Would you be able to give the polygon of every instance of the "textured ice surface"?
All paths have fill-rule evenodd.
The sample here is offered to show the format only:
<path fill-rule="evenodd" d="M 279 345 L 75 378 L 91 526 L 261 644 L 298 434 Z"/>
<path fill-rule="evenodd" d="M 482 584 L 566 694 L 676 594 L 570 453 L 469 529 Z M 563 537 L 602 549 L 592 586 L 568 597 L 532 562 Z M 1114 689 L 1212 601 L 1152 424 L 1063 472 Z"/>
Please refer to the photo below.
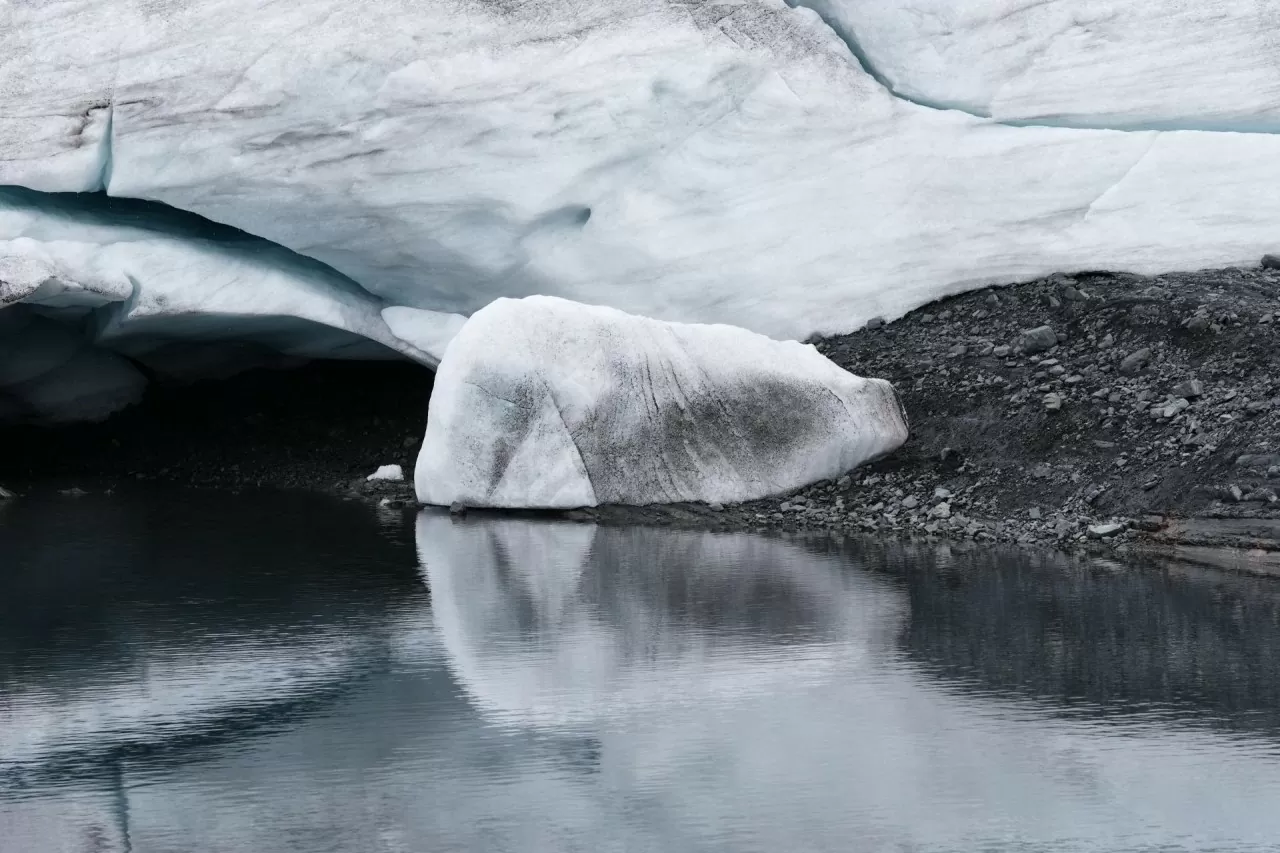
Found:
<path fill-rule="evenodd" d="M 439 360 L 397 337 L 382 319 L 383 302 L 326 266 L 259 239 L 176 212 L 104 197 L 45 194 L 12 187 L 0 189 L 0 309 L 0 388 L 0 419 L 65 420 L 98 418 L 138 399 L 146 382 L 129 359 L 162 374 L 199 376 L 263 361 L 264 353 L 309 358 L 390 358 L 397 352 L 433 367 Z"/>
<path fill-rule="evenodd" d="M 1218 0 L 1211 2 L 1098 2 L 1094 0 L 861 0 L 795 0 L 820 12 L 897 94 L 923 103 L 951 107 L 1004 121 L 1041 122 L 1088 127 L 1280 131 L 1280 64 L 1277 60 L 1280 5 L 1272 0 Z"/>
<path fill-rule="evenodd" d="M 1064 269 L 1109 267 L 1147 272 L 1252 261 L 1274 244 L 1280 196 L 1270 190 L 1280 165 L 1280 140 L 1265 134 L 1127 132 L 1011 126 L 978 116 L 919 107 L 881 86 L 814 12 L 770 0 L 725 3 L 634 0 L 353 4 L 344 0 L 264 4 L 247 0 L 178 4 L 67 1 L 9 5 L 0 14 L 0 182 L 159 199 L 244 229 L 329 263 L 393 305 L 467 314 L 499 295 L 553 294 L 667 319 L 730 322 L 780 337 L 849 329 L 875 314 L 891 317 L 947 292 Z M 845 2 L 838 5 L 881 72 L 925 99 L 1016 117 L 1053 115 L 1155 126 L 1265 124 L 1276 101 L 1266 5 L 1049 2 Z"/>
<path fill-rule="evenodd" d="M 857 377 L 837 367 L 809 345 L 774 340 L 731 326 L 668 323 L 551 297 L 529 297 L 523 300 L 499 299 L 472 316 L 451 343 L 434 383 L 426 434 L 414 478 L 419 499 L 431 504 L 506 507 L 562 507 L 690 501 L 737 502 L 761 497 L 841 474 L 867 459 L 892 451 L 906 439 L 907 428 L 897 396 L 887 381 Z"/>
<path fill-rule="evenodd" d="M 393 306 L 384 309 L 381 313 L 383 320 L 398 339 L 420 351 L 436 365 L 440 362 L 449 343 L 468 319 L 463 315 L 438 312 L 401 306 Z"/>

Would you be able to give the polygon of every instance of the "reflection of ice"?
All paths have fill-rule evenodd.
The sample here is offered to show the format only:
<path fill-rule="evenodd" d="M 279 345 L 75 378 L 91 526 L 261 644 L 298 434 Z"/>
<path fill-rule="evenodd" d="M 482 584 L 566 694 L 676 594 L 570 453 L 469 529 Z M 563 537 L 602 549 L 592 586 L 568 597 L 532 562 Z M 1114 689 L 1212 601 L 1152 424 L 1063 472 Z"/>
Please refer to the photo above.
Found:
<path fill-rule="evenodd" d="M 525 807 L 555 827 L 582 827 L 582 837 L 627 838 L 628 849 L 841 850 L 1059 850 L 1137 848 L 1172 842 L 1174 850 L 1225 844 L 1236 850 L 1268 849 L 1280 835 L 1280 755 L 1270 742 L 1228 737 L 1152 716 L 1124 722 L 1065 720 L 1034 702 L 1004 701 L 942 685 L 898 656 L 891 641 L 906 619 L 901 592 L 842 560 L 759 537 L 569 526 L 513 520 L 450 521 L 436 514 L 419 519 L 418 542 L 442 640 L 457 676 L 486 717 L 511 725 L 593 740 L 593 757 L 551 801 L 542 797 Z M 515 759 L 489 776 L 504 786 L 547 768 Z M 453 806 L 480 823 L 497 816 L 482 799 L 452 797 Z M 756 609 L 770 624 L 751 624 Z"/>
<path fill-rule="evenodd" d="M 442 514 L 423 512 L 418 521 L 418 547 L 432 595 L 434 617 L 458 678 L 482 710 L 507 722 L 570 727 L 675 706 L 721 707 L 745 697 L 801 689 L 868 661 L 868 649 L 887 646 L 904 610 L 901 595 L 864 573 L 848 571 L 838 560 L 807 555 L 784 542 L 750 536 L 664 530 L 609 528 L 513 519 L 457 523 Z"/>
<path fill-rule="evenodd" d="M 156 648 L 124 672 L 113 673 L 69 689 L 15 685 L 7 691 L 0 709 L 0 769 L 41 770 L 43 765 L 90 760 L 119 747 L 161 746 L 167 742 L 201 737 L 225 723 L 243 723 L 259 713 L 340 685 L 358 671 L 364 648 L 348 639 L 319 635 L 282 642 L 264 638 L 239 641 L 202 648 Z"/>

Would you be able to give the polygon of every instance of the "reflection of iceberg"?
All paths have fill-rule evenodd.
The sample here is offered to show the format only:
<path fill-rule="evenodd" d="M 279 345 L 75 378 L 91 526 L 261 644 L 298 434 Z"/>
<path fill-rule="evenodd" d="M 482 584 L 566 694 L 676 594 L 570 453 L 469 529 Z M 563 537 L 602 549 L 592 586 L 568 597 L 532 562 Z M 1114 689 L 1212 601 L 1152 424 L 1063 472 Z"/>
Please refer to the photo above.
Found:
<path fill-rule="evenodd" d="M 899 595 L 865 573 L 847 571 L 839 560 L 817 558 L 781 541 L 751 536 L 516 520 L 453 522 L 447 515 L 424 512 L 417 521 L 419 550 L 432 593 L 435 620 L 460 681 L 484 710 L 510 722 L 555 725 L 585 724 L 638 711 L 732 702 L 742 697 L 802 689 L 866 659 L 868 648 L 890 644 L 902 609 Z"/>
<path fill-rule="evenodd" d="M 896 646 L 910 618 L 929 620 L 930 613 L 907 614 L 905 589 L 851 565 L 847 553 L 828 556 L 777 540 L 660 530 L 599 528 L 474 517 L 460 523 L 426 513 L 418 521 L 418 545 L 432 593 L 437 628 L 458 678 L 487 718 L 537 733 L 566 752 L 560 764 L 523 756 L 466 770 L 471 785 L 532 789 L 537 775 L 555 775 L 557 797 L 534 796 L 512 822 L 585 843 L 617 842 L 628 850 L 963 850 L 1196 849 L 1269 850 L 1280 835 L 1280 750 L 1267 740 L 1226 737 L 1155 714 L 1129 716 L 1118 722 L 1060 718 L 1054 706 L 972 692 L 930 676 Z M 503 819 L 496 804 L 442 793 L 459 822 L 480 825 Z M 585 739 L 593 747 L 585 760 L 573 747 Z"/>

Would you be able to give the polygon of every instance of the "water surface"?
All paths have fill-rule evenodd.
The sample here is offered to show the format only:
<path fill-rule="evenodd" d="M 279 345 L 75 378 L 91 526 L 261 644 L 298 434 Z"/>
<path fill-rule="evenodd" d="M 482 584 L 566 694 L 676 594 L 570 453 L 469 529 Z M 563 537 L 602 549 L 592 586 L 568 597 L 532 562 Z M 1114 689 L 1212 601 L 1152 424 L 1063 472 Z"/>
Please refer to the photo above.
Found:
<path fill-rule="evenodd" d="M 1278 850 L 1280 843 L 1280 583 L 1008 552 L 588 526 L 542 521 L 391 512 L 321 499 L 144 492 L 131 495 L 36 498 L 0 505 L 0 851 L 873 851 Z"/>

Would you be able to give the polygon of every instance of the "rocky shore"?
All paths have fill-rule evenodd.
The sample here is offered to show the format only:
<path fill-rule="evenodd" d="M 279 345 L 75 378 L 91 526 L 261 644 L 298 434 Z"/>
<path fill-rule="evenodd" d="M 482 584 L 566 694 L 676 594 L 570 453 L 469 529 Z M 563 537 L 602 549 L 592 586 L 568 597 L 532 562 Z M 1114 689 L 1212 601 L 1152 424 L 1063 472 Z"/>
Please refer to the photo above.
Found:
<path fill-rule="evenodd" d="M 1065 275 L 947 298 L 890 323 L 874 321 L 857 333 L 812 341 L 830 359 L 856 373 L 887 378 L 896 385 L 912 425 L 909 442 L 886 459 L 788 496 L 727 507 L 604 508 L 570 514 L 576 518 L 756 530 L 808 530 L 936 537 L 1072 549 L 1231 545 L 1267 562 L 1280 543 L 1280 259 L 1260 267 L 1144 277 L 1100 272 Z M 165 480 L 201 487 L 310 489 L 399 505 L 413 502 L 408 484 L 365 481 L 379 465 L 395 463 L 412 472 L 430 389 L 430 374 L 409 365 L 327 365 L 167 391 L 102 425 L 6 432 L 2 441 L 23 451 L 0 460 L 0 483 L 19 491 L 43 480 L 65 488 L 84 480 Z"/>

